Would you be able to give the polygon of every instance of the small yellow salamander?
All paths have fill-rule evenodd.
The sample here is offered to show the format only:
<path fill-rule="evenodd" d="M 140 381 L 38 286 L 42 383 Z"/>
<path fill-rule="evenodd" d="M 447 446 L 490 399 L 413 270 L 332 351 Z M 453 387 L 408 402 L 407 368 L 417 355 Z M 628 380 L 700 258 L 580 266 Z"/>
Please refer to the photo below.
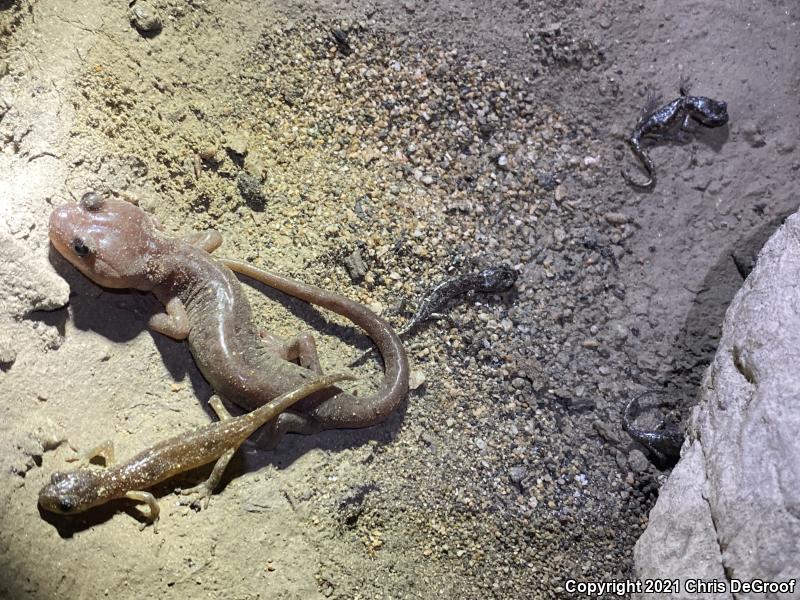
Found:
<path fill-rule="evenodd" d="M 159 515 L 159 505 L 152 494 L 144 490 L 179 473 L 216 461 L 211 476 L 204 482 L 181 493 L 195 494 L 206 506 L 226 467 L 238 447 L 257 429 L 303 398 L 338 381 L 355 379 L 352 375 L 339 373 L 321 376 L 292 391 L 279 396 L 252 412 L 234 418 L 226 411 L 218 397 L 214 397 L 210 403 L 221 420 L 158 443 L 138 454 L 126 462 L 101 470 L 84 468 L 69 472 L 57 472 L 52 475 L 51 482 L 43 487 L 39 494 L 39 505 L 46 510 L 62 514 L 71 514 L 81 512 L 114 499 L 126 498 L 146 503 L 149 508 L 148 521 L 155 523 Z M 88 457 L 103 456 L 109 466 L 114 460 L 113 444 L 109 441 L 93 450 Z"/>

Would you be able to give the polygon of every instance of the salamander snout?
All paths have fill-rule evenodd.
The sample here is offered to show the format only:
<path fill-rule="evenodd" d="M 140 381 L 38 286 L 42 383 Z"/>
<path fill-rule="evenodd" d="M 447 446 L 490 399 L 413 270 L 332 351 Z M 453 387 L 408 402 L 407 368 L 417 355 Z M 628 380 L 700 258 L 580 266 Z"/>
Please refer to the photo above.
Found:
<path fill-rule="evenodd" d="M 724 125 L 728 122 L 729 118 L 726 102 L 716 100 L 709 98 L 698 98 L 697 107 L 697 111 L 694 115 L 702 124 L 708 127 L 718 127 Z"/>
<path fill-rule="evenodd" d="M 504 265 L 499 266 L 487 269 L 479 273 L 480 279 L 478 291 L 499 293 L 509 290 L 513 286 L 517 279 L 518 274 L 515 270 Z"/>
<path fill-rule="evenodd" d="M 38 503 L 45 510 L 59 514 L 70 514 L 83 511 L 94 504 L 88 500 L 94 496 L 92 490 L 97 487 L 94 475 L 88 471 L 81 470 L 68 473 L 57 472 L 52 475 L 51 482 L 43 487 L 39 492 Z"/>

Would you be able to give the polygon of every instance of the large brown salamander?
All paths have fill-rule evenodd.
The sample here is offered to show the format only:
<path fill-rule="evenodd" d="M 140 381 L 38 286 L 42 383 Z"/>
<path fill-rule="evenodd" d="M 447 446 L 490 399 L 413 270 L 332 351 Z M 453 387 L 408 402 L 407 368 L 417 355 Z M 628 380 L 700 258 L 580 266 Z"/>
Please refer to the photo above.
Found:
<path fill-rule="evenodd" d="M 370 336 L 384 359 L 385 370 L 382 387 L 377 393 L 358 397 L 334 387 L 313 394 L 271 422 L 261 445 L 274 446 L 286 432 L 313 433 L 323 429 L 368 427 L 384 421 L 408 393 L 409 366 L 401 340 L 387 322 L 362 305 L 330 291 L 261 270 L 240 261 L 213 258 L 210 253 L 223 242 L 217 231 L 203 231 L 179 238 L 165 236 L 159 223 L 133 204 L 88 191 L 79 202 L 56 207 L 50 216 L 49 235 L 53 246 L 82 273 L 101 286 L 151 291 L 165 306 L 165 312 L 150 317 L 149 328 L 175 339 L 186 339 L 197 366 L 218 395 L 250 411 L 280 395 L 297 388 L 322 374 L 313 337 L 306 332 L 287 341 L 256 330 L 249 303 L 233 270 L 290 295 L 332 311 L 351 320 Z"/>

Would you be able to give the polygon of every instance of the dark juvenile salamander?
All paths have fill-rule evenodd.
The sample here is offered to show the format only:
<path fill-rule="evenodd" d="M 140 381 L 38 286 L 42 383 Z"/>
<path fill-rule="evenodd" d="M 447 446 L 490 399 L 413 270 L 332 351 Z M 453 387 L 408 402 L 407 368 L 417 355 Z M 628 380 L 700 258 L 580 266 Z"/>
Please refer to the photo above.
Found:
<path fill-rule="evenodd" d="M 677 427 L 669 425 L 659 430 L 645 430 L 637 428 L 634 424 L 637 414 L 640 409 L 639 402 L 644 395 L 640 395 L 629 401 L 623 414 L 622 423 L 623 428 L 633 439 L 652 451 L 659 461 L 671 463 L 677 462 L 685 436 L 684 432 Z"/>
<path fill-rule="evenodd" d="M 438 283 L 425 294 L 420 302 L 414 314 L 407 324 L 398 334 L 399 338 L 404 338 L 415 330 L 427 320 L 448 318 L 441 311 L 449 301 L 460 295 L 472 292 L 493 293 L 500 293 L 508 291 L 515 283 L 518 275 L 516 271 L 504 265 L 488 268 L 476 273 L 472 273 L 456 276 Z M 349 365 L 353 366 L 360 363 L 373 352 L 369 350 Z"/>
<path fill-rule="evenodd" d="M 69 472 L 57 472 L 52 475 L 51 482 L 41 489 L 38 502 L 47 511 L 63 514 L 79 513 L 114 499 L 126 498 L 147 503 L 149 510 L 148 519 L 152 524 L 159 518 L 159 506 L 154 496 L 144 490 L 175 475 L 217 461 L 207 481 L 181 492 L 186 495 L 197 494 L 206 506 L 226 467 L 238 447 L 257 429 L 309 394 L 323 389 L 338 381 L 354 377 L 344 374 L 331 374 L 314 379 L 297 389 L 282 395 L 252 412 L 234 418 L 229 415 L 217 397 L 211 403 L 219 417 L 219 421 L 160 442 L 143 451 L 124 463 L 112 465 L 114 458 L 114 448 L 112 442 L 106 442 L 93 451 L 87 458 L 101 455 L 105 457 L 109 468 L 102 470 L 84 468 Z"/>
<path fill-rule="evenodd" d="M 656 141 L 670 138 L 667 132 L 679 125 L 682 133 L 693 133 L 687 126 L 692 118 L 707 127 L 720 127 L 728 122 L 727 103 L 706 97 L 689 95 L 688 82 L 682 81 L 680 88 L 680 97 L 658 109 L 659 99 L 653 94 L 649 95 L 641 116 L 628 140 L 628 142 L 637 158 L 641 161 L 648 175 L 646 182 L 636 182 L 622 169 L 621 173 L 626 182 L 635 187 L 643 189 L 653 189 L 656 182 L 655 168 L 651 158 L 642 148 L 643 139 L 652 139 Z"/>
<path fill-rule="evenodd" d="M 232 270 L 238 271 L 271 287 L 344 316 L 366 331 L 385 360 L 383 387 L 374 395 L 354 396 L 335 387 L 315 393 L 269 423 L 264 446 L 273 446 L 285 432 L 313 433 L 322 429 L 367 427 L 385 420 L 407 394 L 409 367 L 402 343 L 389 324 L 364 306 L 335 293 L 277 275 L 235 260 L 216 260 L 209 254 L 223 242 L 217 231 L 202 232 L 175 239 L 163 234 L 157 221 L 132 204 L 89 192 L 76 204 L 61 205 L 51 213 L 49 234 L 53 246 L 86 276 L 103 287 L 128 288 L 152 292 L 165 306 L 166 312 L 154 315 L 148 323 L 151 329 L 178 340 L 186 339 L 200 371 L 219 396 L 250 411 L 322 374 L 313 337 L 306 333 L 286 341 L 262 332 L 260 339 L 241 285 Z"/>
<path fill-rule="evenodd" d="M 457 276 L 446 280 L 436 285 L 426 293 L 409 322 L 398 334 L 402 338 L 409 334 L 427 320 L 445 318 L 440 312 L 449 301 L 458 296 L 470 292 L 499 293 L 507 291 L 515 284 L 517 277 L 517 272 L 509 267 L 501 265 L 496 267 L 488 268 L 477 273 L 471 273 Z"/>

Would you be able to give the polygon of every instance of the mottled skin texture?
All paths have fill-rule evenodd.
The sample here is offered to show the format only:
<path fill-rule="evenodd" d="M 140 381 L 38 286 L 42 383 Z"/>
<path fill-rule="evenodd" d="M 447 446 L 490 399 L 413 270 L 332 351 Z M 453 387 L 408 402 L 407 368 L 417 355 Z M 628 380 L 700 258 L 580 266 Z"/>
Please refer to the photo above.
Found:
<path fill-rule="evenodd" d="M 304 334 L 287 341 L 256 330 L 251 309 L 233 269 L 288 294 L 323 307 L 348 318 L 367 332 L 384 358 L 385 370 L 383 385 L 376 394 L 357 397 L 335 387 L 313 394 L 270 423 L 262 445 L 273 446 L 285 432 L 312 433 L 322 429 L 367 427 L 382 422 L 407 394 L 409 367 L 402 343 L 389 324 L 364 306 L 332 292 L 257 269 L 243 262 L 214 258 L 208 253 L 221 245 L 221 237 L 214 231 L 201 232 L 173 239 L 161 233 L 159 224 L 135 205 L 88 192 L 79 203 L 57 207 L 50 216 L 50 239 L 55 248 L 85 275 L 103 287 L 128 288 L 152 292 L 165 305 L 166 313 L 154 315 L 149 322 L 150 328 L 176 339 L 186 339 L 200 371 L 221 398 L 250 410 L 309 381 L 321 373 L 312 335 Z"/>
<path fill-rule="evenodd" d="M 707 127 L 720 127 L 728 122 L 727 103 L 705 97 L 688 95 L 688 83 L 682 82 L 680 89 L 680 97 L 659 108 L 659 98 L 650 94 L 641 116 L 628 141 L 634 153 L 642 163 L 648 175 L 648 179 L 643 182 L 635 182 L 623 169 L 621 173 L 626 182 L 635 187 L 642 189 L 653 189 L 656 182 L 655 167 L 650 157 L 642 148 L 643 140 L 647 138 L 657 141 L 673 138 L 686 141 L 686 134 L 692 133 L 688 126 L 692 118 Z M 683 137 L 669 136 L 668 132 L 679 126 Z"/>
<path fill-rule="evenodd" d="M 108 442 L 89 454 L 87 458 L 104 455 L 108 469 L 101 470 L 84 468 L 69 472 L 57 472 L 52 475 L 51 482 L 42 488 L 39 494 L 39 505 L 46 510 L 62 514 L 79 513 L 114 499 L 127 498 L 148 503 L 150 510 L 148 517 L 151 523 L 158 519 L 159 508 L 155 498 L 145 490 L 177 474 L 217 461 L 210 478 L 205 482 L 182 493 L 197 494 L 207 503 L 224 470 L 237 448 L 257 429 L 303 398 L 340 380 L 353 378 L 349 375 L 333 374 L 316 378 L 298 389 L 278 397 L 252 412 L 234 418 L 229 415 L 218 401 L 212 405 L 222 420 L 160 442 L 143 451 L 124 463 L 113 465 L 113 445 Z"/>

